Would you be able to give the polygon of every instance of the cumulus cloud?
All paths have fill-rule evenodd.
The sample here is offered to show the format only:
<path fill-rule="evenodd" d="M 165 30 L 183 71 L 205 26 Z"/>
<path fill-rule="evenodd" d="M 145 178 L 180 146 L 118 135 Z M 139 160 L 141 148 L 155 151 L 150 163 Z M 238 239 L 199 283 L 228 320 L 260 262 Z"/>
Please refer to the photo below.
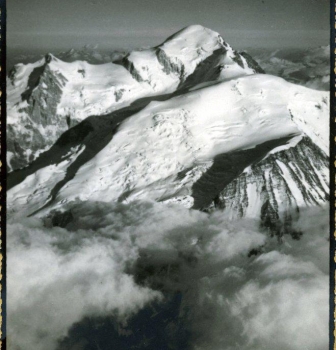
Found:
<path fill-rule="evenodd" d="M 149 202 L 134 202 L 130 204 L 76 202 L 67 205 L 65 209 L 69 215 L 59 216 L 57 220 L 32 218 L 19 220 L 15 217 L 8 221 L 8 334 L 14 349 L 55 349 L 59 340 L 67 335 L 70 328 L 85 317 L 111 316 L 124 324 L 143 308 L 153 302 L 165 303 L 164 295 L 168 291 L 179 291 L 183 294 L 181 308 L 188 310 L 183 316 L 190 330 L 190 347 L 198 350 L 263 349 L 286 350 L 306 349 L 313 350 L 326 349 L 328 342 L 328 230 L 327 207 L 302 212 L 296 228 L 304 233 L 299 241 L 285 236 L 282 243 L 259 230 L 258 223 L 250 220 L 229 221 L 219 212 L 208 214 L 175 206 Z M 144 271 L 149 265 L 153 269 L 150 274 L 139 274 L 139 270 Z M 52 221 L 62 227 L 51 226 Z M 162 266 L 166 267 L 166 273 L 162 274 Z"/>

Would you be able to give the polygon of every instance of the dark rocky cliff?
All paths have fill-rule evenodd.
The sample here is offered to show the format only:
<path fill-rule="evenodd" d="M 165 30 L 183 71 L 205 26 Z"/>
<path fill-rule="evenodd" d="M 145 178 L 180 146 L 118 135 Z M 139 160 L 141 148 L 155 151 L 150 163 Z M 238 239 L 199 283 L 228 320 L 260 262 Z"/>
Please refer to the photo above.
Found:
<path fill-rule="evenodd" d="M 270 155 L 265 159 L 253 165 L 230 183 L 219 194 L 212 204 L 212 208 L 220 209 L 235 217 L 243 217 L 256 215 L 260 217 L 261 225 L 269 230 L 271 234 L 281 235 L 286 234 L 298 235 L 292 224 L 298 216 L 299 207 L 321 205 L 329 202 L 329 159 L 308 137 L 304 137 L 296 146 Z"/>

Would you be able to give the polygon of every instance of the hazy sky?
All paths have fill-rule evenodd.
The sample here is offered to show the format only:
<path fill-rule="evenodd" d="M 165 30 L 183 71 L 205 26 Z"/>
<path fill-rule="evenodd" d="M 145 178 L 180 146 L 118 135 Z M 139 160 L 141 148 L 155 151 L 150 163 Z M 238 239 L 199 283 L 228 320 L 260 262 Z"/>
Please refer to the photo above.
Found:
<path fill-rule="evenodd" d="M 7 0 L 8 45 L 10 48 L 51 49 L 65 49 L 73 47 L 77 48 L 86 44 L 99 44 L 100 48 L 126 48 L 160 44 L 167 36 L 186 26 L 192 24 L 201 24 L 218 32 L 235 48 L 240 49 L 252 47 L 307 47 L 329 44 L 329 22 L 330 4 L 329 0 L 28 0 Z"/>

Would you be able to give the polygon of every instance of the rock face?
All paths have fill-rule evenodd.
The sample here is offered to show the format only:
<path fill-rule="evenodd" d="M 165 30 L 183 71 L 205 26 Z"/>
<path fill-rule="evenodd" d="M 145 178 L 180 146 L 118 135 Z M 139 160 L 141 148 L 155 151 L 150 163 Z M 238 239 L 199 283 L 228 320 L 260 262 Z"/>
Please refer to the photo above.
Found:
<path fill-rule="evenodd" d="M 271 233 L 280 236 L 289 233 L 296 235 L 300 233 L 293 231 L 292 223 L 299 217 L 300 208 L 324 204 L 329 201 L 329 159 L 308 137 L 304 137 L 296 146 L 270 155 L 265 159 L 249 167 L 222 190 L 211 205 L 216 208 L 220 208 L 232 218 L 239 217 L 259 217 L 261 225 L 268 228 Z"/>
<path fill-rule="evenodd" d="M 218 33 L 204 27 L 195 25 L 186 28 L 167 39 L 163 44 L 151 49 L 131 52 L 116 63 L 93 65 L 83 61 L 68 60 L 68 56 L 77 57 L 75 52 L 69 52 L 68 55 L 63 55 L 68 62 L 64 62 L 50 54 L 33 64 L 17 64 L 9 74 L 7 81 L 8 97 L 7 113 L 8 117 L 8 167 L 12 170 L 26 166 L 42 152 L 50 147 L 64 131 L 91 115 L 102 115 L 127 106 L 138 99 L 155 95 L 170 94 L 181 90 L 186 91 L 196 85 L 215 80 L 219 81 L 262 71 L 252 58 L 246 59 L 246 55 L 237 53 L 225 42 Z"/>
<path fill-rule="evenodd" d="M 54 59 L 52 55 L 47 55 L 44 60 L 40 61 L 31 71 L 28 78 L 27 86 L 20 96 L 22 102 L 13 106 L 16 110 L 18 118 L 11 120 L 12 113 L 9 110 L 9 117 L 7 129 L 7 150 L 9 157 L 9 167 L 13 169 L 23 167 L 33 160 L 40 152 L 50 147 L 55 141 L 60 134 L 67 130 L 68 126 L 66 118 L 57 114 L 57 108 L 60 102 L 67 79 L 59 72 L 52 71 L 51 64 Z M 20 78 L 21 69 L 15 69 L 11 73 L 9 78 L 12 86 L 15 86 Z"/>
<path fill-rule="evenodd" d="M 59 72 L 53 72 L 48 64 L 52 61 L 52 56 L 48 55 L 46 59 L 46 63 L 41 68 L 43 69 L 42 73 L 38 78 L 37 83 L 33 80 L 28 82 L 28 89 L 21 95 L 23 101 L 27 101 L 28 105 L 24 110 L 36 124 L 40 124 L 44 127 L 55 123 L 53 116 L 57 115 L 57 107 L 61 100 L 63 89 L 67 81 L 67 79 Z M 32 77 L 34 75 L 34 71 L 31 74 Z"/>

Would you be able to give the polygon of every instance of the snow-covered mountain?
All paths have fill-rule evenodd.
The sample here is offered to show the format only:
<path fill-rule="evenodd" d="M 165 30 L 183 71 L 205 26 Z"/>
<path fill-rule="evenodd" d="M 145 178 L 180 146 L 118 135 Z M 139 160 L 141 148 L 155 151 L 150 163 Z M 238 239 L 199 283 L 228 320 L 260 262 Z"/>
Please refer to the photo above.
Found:
<path fill-rule="evenodd" d="M 167 43 L 178 43 L 181 37 L 179 32 L 156 50 L 165 50 L 168 62 L 174 62 L 169 71 L 158 71 L 160 62 L 153 50 L 135 53 L 127 58 L 128 62 L 148 61 L 146 68 L 140 71 L 138 65 L 129 63 L 128 69 L 137 79 L 133 86 L 141 88 L 145 85 L 149 88 L 175 92 L 178 84 L 185 87 L 172 94 L 142 98 L 129 106 L 104 115 L 82 116 L 83 121 L 63 133 L 50 150 L 42 154 L 26 168 L 12 172 L 9 176 L 8 211 L 14 213 L 44 215 L 52 209 L 61 209 L 64 204 L 78 198 L 85 201 L 108 201 L 131 202 L 138 199 L 150 199 L 161 202 L 177 202 L 189 208 L 208 210 L 218 206 L 229 216 L 259 217 L 262 224 L 278 235 L 291 231 L 291 224 L 302 207 L 322 204 L 328 200 L 328 155 L 329 139 L 328 130 L 329 96 L 327 92 L 313 90 L 287 82 L 281 78 L 264 74 L 256 74 L 243 64 L 249 75 L 231 59 L 231 66 L 219 70 L 217 79 L 200 79 L 198 86 L 195 79 L 189 79 L 194 83 L 188 87 L 188 76 L 202 76 L 202 63 L 189 67 L 189 63 L 198 59 L 203 62 L 196 52 L 186 50 L 186 56 L 174 61 L 170 57 L 178 57 L 178 51 L 174 51 L 175 46 L 166 47 Z M 225 49 L 225 42 L 212 40 L 210 47 L 217 49 L 217 45 Z M 158 73 L 167 78 L 161 85 L 155 84 Z M 231 76 L 225 76 L 225 70 L 237 72 Z M 123 74 L 128 72 L 122 67 L 118 66 Z"/>
<path fill-rule="evenodd" d="M 201 26 L 195 25 L 186 28 L 170 37 L 162 44 L 154 48 L 131 52 L 125 56 L 121 55 L 117 63 L 92 64 L 85 61 L 75 61 L 76 57 L 84 57 L 73 50 L 61 55 L 65 62 L 50 54 L 32 64 L 17 64 L 10 73 L 7 81 L 8 169 L 15 169 L 25 166 L 53 144 L 63 132 L 89 116 L 107 114 L 130 105 L 135 101 L 145 97 L 170 94 L 177 91 L 181 93 L 198 84 L 213 81 L 222 81 L 263 71 L 250 56 L 236 52 L 226 43 L 218 33 Z"/>

